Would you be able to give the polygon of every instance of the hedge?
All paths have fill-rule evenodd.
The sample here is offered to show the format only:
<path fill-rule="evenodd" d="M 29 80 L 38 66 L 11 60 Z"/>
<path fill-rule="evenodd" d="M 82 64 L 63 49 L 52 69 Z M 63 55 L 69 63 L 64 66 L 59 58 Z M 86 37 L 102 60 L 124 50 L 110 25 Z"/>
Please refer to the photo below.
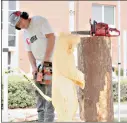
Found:
<path fill-rule="evenodd" d="M 120 87 L 121 93 L 121 99 L 120 97 L 121 102 L 126 102 L 127 100 L 127 83 L 122 83 Z M 116 84 L 113 84 L 113 94 L 114 102 L 118 102 L 118 83 L 114 83 Z"/>
<path fill-rule="evenodd" d="M 122 68 L 120 70 L 120 76 L 123 76 L 123 72 L 124 72 Z M 115 70 L 117 71 L 115 71 L 117 76 L 118 76 L 118 69 Z"/>
<path fill-rule="evenodd" d="M 8 104 L 9 108 L 23 108 L 34 107 L 36 103 L 35 100 L 35 92 L 34 92 L 35 90 L 31 85 L 30 83 L 26 81 L 22 78 L 16 76 L 12 78 L 10 76 L 8 83 Z M 3 98 L 4 98 L 2 93 L 2 104 L 3 102 Z M 16 79 L 17 78 L 19 79 Z"/>

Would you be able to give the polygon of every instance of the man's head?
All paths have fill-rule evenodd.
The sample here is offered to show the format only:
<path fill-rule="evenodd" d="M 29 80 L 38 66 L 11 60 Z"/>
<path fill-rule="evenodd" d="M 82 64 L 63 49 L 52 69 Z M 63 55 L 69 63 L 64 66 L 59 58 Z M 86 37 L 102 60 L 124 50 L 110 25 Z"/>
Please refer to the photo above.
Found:
<path fill-rule="evenodd" d="M 14 12 L 10 15 L 9 19 L 10 19 L 11 26 L 13 26 L 17 29 L 19 30 L 28 28 L 29 24 L 29 16 L 27 12 L 23 12 L 18 11 Z"/>

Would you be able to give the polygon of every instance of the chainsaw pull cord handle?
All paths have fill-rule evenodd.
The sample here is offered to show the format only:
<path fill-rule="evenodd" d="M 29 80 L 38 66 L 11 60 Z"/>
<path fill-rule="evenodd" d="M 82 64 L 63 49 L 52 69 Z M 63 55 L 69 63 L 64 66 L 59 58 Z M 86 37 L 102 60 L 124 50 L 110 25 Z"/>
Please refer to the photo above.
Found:
<path fill-rule="evenodd" d="M 42 64 L 39 64 L 38 69 L 38 73 L 40 71 L 40 67 L 41 67 L 41 71 L 44 75 L 44 67 L 52 67 L 52 63 L 50 62 L 44 62 L 43 66 Z M 49 71 L 52 73 L 52 70 Z"/>

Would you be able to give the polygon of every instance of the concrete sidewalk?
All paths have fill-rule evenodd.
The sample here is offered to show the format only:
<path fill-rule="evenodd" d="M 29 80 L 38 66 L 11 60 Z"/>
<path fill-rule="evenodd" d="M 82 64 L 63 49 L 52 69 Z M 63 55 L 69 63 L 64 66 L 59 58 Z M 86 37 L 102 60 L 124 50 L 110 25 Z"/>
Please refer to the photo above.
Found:
<path fill-rule="evenodd" d="M 29 121 L 33 121 L 37 120 L 37 110 L 35 108 L 31 109 L 27 108 L 29 109 L 9 109 L 8 112 L 8 118 L 10 123 L 10 121 L 13 122 L 18 122 Z M 121 114 L 121 118 L 127 118 L 127 103 L 125 104 L 121 104 L 120 108 Z M 118 116 L 118 104 L 114 104 L 114 117 L 117 118 Z M 77 111 L 76 116 L 77 119 L 79 119 L 79 111 Z M 57 115 L 55 111 L 55 120 L 57 119 Z M 3 110 L 2 113 L 3 114 Z M 2 116 L 3 119 L 3 115 Z"/>

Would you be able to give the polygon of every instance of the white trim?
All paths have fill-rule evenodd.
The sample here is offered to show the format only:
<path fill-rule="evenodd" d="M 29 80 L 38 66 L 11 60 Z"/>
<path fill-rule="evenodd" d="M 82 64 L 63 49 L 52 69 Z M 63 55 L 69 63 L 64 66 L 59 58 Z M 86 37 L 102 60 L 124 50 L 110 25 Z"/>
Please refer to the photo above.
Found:
<path fill-rule="evenodd" d="M 14 66 L 19 67 L 19 33 L 16 29 L 16 38 L 15 42 L 16 44 L 15 48 L 16 52 L 15 53 L 16 65 Z M 19 7 L 20 1 L 16 1 L 16 10 L 19 10 Z"/>
<path fill-rule="evenodd" d="M 8 8 L 8 12 L 11 11 L 13 12 L 17 10 L 9 10 Z M 6 11 L 6 9 L 1 9 L 4 11 Z"/>
<path fill-rule="evenodd" d="M 16 34 L 8 34 L 8 36 L 16 36 Z"/>
<path fill-rule="evenodd" d="M 76 27 L 75 28 L 77 32 L 79 29 L 79 1 L 76 1 L 76 26 L 75 24 Z"/>
<path fill-rule="evenodd" d="M 8 48 L 8 23 L 7 25 L 8 21 L 8 1 L 2 1 L 3 3 L 3 7 L 5 10 L 3 12 L 3 28 L 2 32 L 3 30 L 2 42 L 3 48 Z M 4 93 L 4 98 L 3 102 L 4 102 L 3 106 L 4 110 L 2 114 L 3 115 L 2 122 L 8 122 L 8 76 L 6 73 L 3 77 L 4 89 L 3 87 Z M 8 52 L 2 52 L 2 69 L 7 69 L 8 67 Z"/>
<path fill-rule="evenodd" d="M 16 47 L 9 46 L 9 48 L 8 48 L 10 52 L 11 52 L 15 51 L 16 53 Z"/>
<path fill-rule="evenodd" d="M 12 12 L 17 10 L 9 10 L 8 8 L 8 11 L 12 11 Z M 6 11 L 6 9 L 2 9 L 2 11 Z"/>
<path fill-rule="evenodd" d="M 114 10 L 114 25 L 109 25 L 109 27 L 116 28 L 116 8 L 117 7 L 113 6 Z M 111 43 L 111 58 L 112 56 L 112 49 L 113 51 L 112 46 L 112 40 Z"/>
<path fill-rule="evenodd" d="M 75 15 L 75 8 L 74 4 L 75 6 L 75 1 L 69 1 L 69 31 L 71 31 L 69 32 L 74 31 L 75 27 L 75 22 L 74 24 L 75 17 L 74 19 Z M 73 55 L 74 53 L 75 63 L 76 67 L 77 65 L 77 61 L 78 63 L 77 57 L 78 59 L 77 52 L 77 48 L 75 48 L 74 51 Z"/>
<path fill-rule="evenodd" d="M 3 1 L 3 8 L 5 8 L 5 11 L 3 11 L 3 23 L 2 21 L 3 25 L 3 28 L 2 33 L 3 31 L 2 36 L 2 47 L 4 48 L 8 48 L 8 23 L 7 25 L 8 21 L 8 1 Z M 8 63 L 7 65 L 8 62 L 9 61 L 4 58 L 5 62 L 4 60 L 5 66 L 3 67 L 7 68 L 7 67 Z M 6 54 L 5 52 L 4 54 Z"/>
<path fill-rule="evenodd" d="M 74 31 L 74 16 L 75 12 L 74 7 L 74 1 L 69 1 L 69 31 Z"/>

